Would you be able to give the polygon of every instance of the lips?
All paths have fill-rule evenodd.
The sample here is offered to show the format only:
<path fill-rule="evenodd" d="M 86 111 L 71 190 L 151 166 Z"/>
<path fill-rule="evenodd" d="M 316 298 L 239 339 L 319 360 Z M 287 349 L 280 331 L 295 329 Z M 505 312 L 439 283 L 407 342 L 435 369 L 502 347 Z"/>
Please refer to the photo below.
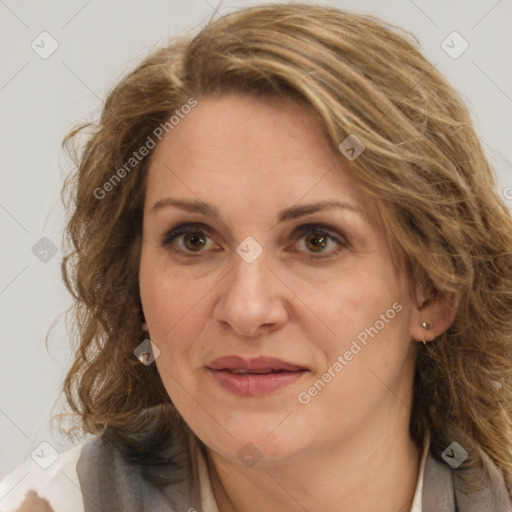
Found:
<path fill-rule="evenodd" d="M 249 373 L 260 374 L 281 372 L 285 371 L 292 372 L 307 370 L 308 368 L 287 362 L 276 358 L 268 357 L 260 357 L 255 359 L 247 360 L 238 356 L 224 356 L 213 361 L 207 366 L 212 370 L 226 370 L 231 372 L 240 374 Z"/>
<path fill-rule="evenodd" d="M 248 360 L 238 356 L 226 356 L 215 360 L 208 365 L 208 369 L 215 380 L 226 390 L 239 396 L 252 397 L 258 397 L 270 394 L 297 382 L 308 372 L 308 368 L 275 358 L 264 357 Z"/>

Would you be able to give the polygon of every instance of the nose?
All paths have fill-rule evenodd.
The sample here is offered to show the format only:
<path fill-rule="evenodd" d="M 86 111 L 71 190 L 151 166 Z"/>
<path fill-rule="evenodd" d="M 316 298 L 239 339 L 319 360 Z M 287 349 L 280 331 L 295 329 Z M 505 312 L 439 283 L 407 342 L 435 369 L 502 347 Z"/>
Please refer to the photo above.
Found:
<path fill-rule="evenodd" d="M 248 263 L 236 254 L 232 269 L 222 281 L 218 299 L 215 306 L 214 317 L 224 329 L 245 337 L 257 337 L 264 333 L 268 333 L 277 330 L 285 324 L 289 317 L 287 289 L 280 281 L 269 267 L 265 252 L 255 261 Z"/>

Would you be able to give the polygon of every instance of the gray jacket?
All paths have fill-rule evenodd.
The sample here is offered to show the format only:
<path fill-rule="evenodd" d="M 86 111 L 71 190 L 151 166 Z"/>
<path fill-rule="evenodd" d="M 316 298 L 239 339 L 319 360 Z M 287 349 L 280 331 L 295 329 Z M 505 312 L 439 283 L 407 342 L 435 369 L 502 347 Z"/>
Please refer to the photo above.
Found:
<path fill-rule="evenodd" d="M 94 439 L 85 444 L 77 467 L 77 471 L 83 493 L 86 512 L 143 512 L 203 512 L 199 487 L 198 471 L 194 458 L 190 456 L 190 442 L 188 451 L 182 443 L 180 449 L 177 443 L 172 463 L 157 467 L 158 472 L 170 480 L 163 488 L 151 483 L 143 476 L 148 467 L 135 464 L 131 465 L 124 461 L 116 449 L 107 446 L 99 439 Z M 424 471 L 423 502 L 423 512 L 512 512 L 512 505 L 500 471 L 483 452 L 478 452 L 483 464 L 480 469 L 453 469 L 446 463 L 438 460 L 428 453 Z M 470 493 L 464 492 L 464 477 L 471 473 L 481 484 L 481 490 Z"/>

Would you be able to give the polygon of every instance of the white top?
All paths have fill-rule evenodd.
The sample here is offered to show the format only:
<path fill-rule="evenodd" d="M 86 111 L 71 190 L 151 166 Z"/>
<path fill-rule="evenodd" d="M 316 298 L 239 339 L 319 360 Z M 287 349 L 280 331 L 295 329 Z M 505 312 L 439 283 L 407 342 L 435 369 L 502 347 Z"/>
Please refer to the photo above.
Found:
<path fill-rule="evenodd" d="M 424 474 L 426 461 L 429 450 L 430 444 L 430 434 L 428 431 L 424 440 L 422 457 L 420 463 L 418 479 L 413 500 L 412 506 L 410 512 L 422 512 L 423 485 L 424 481 Z"/>
<path fill-rule="evenodd" d="M 217 505 L 215 501 L 206 463 L 206 462 L 196 443 L 196 455 L 200 485 L 201 500 L 204 512 L 219 512 Z M 430 436 L 428 432 L 424 440 L 422 457 L 421 458 L 417 483 L 410 512 L 422 512 L 422 495 L 425 464 L 430 443 Z"/>
<path fill-rule="evenodd" d="M 83 498 L 76 469 L 84 441 L 75 447 L 59 454 L 53 449 L 49 443 L 43 442 L 32 452 L 31 457 L 20 465 L 0 482 L 0 512 L 84 512 Z M 194 443 L 194 453 L 198 474 L 202 507 L 202 512 L 219 512 L 215 499 L 206 463 L 198 444 Z M 428 452 L 430 438 L 426 437 L 424 444 L 417 484 L 410 512 L 422 512 L 422 492 L 425 463 Z"/>

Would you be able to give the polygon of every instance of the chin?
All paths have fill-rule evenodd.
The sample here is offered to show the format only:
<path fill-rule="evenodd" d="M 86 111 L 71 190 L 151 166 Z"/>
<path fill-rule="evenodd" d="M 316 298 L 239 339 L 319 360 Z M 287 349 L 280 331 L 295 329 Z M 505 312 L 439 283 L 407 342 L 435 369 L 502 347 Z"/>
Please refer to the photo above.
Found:
<path fill-rule="evenodd" d="M 220 438 L 212 438 L 208 435 L 198 435 L 209 448 L 223 457 L 250 467 L 256 466 L 261 467 L 269 467 L 283 463 L 294 458 L 304 449 L 307 436 L 296 431 L 292 432 L 286 428 L 276 427 L 282 419 L 274 421 L 271 426 L 263 423 L 249 425 L 246 421 L 238 424 L 237 428 L 229 428 L 230 436 L 226 434 Z"/>

